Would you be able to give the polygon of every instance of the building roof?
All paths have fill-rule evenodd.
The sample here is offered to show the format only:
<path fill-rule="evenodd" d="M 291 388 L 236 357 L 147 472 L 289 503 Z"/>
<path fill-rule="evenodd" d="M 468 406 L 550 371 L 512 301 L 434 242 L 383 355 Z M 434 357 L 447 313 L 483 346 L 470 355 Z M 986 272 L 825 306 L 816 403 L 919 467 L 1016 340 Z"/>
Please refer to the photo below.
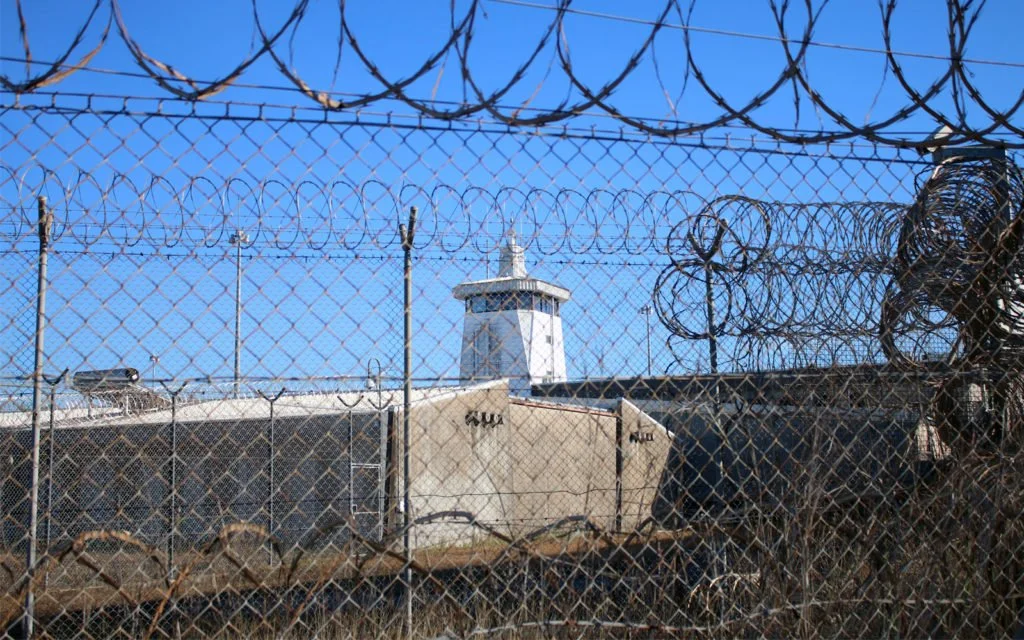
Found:
<path fill-rule="evenodd" d="M 544 294 L 563 302 L 570 298 L 570 293 L 568 289 L 534 278 L 500 277 L 463 283 L 453 288 L 453 296 L 457 299 L 463 300 L 477 295 L 493 293 L 516 292 L 532 292 Z"/>
<path fill-rule="evenodd" d="M 352 412 L 373 412 L 404 404 L 403 389 L 381 389 L 379 395 L 377 390 L 351 391 L 340 393 L 314 393 L 284 394 L 273 403 L 275 417 L 329 415 Z M 196 402 L 182 401 L 175 410 L 178 423 L 232 421 L 270 418 L 270 404 L 263 396 L 209 399 Z M 55 409 L 54 420 L 56 428 L 75 427 L 99 427 L 121 425 L 164 424 L 171 422 L 171 408 L 164 408 L 136 413 L 126 412 L 120 407 L 103 406 L 90 409 L 80 407 Z M 507 385 L 507 381 L 502 379 L 468 386 L 454 386 L 413 388 L 410 401 L 414 404 L 434 401 L 462 393 Z M 0 413 L 0 428 L 31 428 L 31 411 Z M 44 430 L 49 420 L 48 409 L 43 416 Z"/>
<path fill-rule="evenodd" d="M 929 402 L 934 389 L 927 382 L 936 375 L 944 373 L 941 363 L 933 363 L 922 371 L 910 372 L 888 364 L 868 364 L 728 373 L 598 378 L 561 382 L 532 384 L 531 395 L 541 397 L 617 398 L 621 397 L 679 402 L 708 400 L 715 394 L 723 400 L 740 399 L 748 403 L 797 404 L 803 405 L 812 401 L 809 395 L 814 394 L 814 403 L 850 406 L 920 406 Z"/>
<path fill-rule="evenodd" d="M 464 300 L 470 297 L 483 294 L 513 292 L 533 292 L 547 295 L 561 301 L 570 299 L 570 292 L 563 287 L 528 276 L 525 264 L 525 249 L 517 244 L 515 232 L 509 231 L 507 242 L 499 254 L 498 277 L 459 284 L 453 290 L 453 294 L 456 299 Z"/>

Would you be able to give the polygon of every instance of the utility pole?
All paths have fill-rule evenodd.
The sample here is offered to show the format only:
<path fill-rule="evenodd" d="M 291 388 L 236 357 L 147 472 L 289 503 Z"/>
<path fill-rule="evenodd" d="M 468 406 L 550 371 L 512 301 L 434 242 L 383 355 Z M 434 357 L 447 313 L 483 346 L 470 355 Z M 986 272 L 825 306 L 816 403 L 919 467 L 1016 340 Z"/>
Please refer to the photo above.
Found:
<path fill-rule="evenodd" d="M 242 277 L 241 256 L 242 246 L 251 240 L 245 231 L 237 230 L 229 239 L 230 244 L 236 247 L 236 269 L 235 312 L 234 350 L 233 387 L 234 397 L 239 398 L 241 334 L 241 285 Z"/>
<path fill-rule="evenodd" d="M 653 311 L 652 306 L 648 304 L 641 307 L 639 311 L 645 316 L 646 324 L 646 342 L 647 364 L 647 375 L 649 378 L 652 374 L 652 362 L 651 339 L 651 323 L 650 318 Z"/>

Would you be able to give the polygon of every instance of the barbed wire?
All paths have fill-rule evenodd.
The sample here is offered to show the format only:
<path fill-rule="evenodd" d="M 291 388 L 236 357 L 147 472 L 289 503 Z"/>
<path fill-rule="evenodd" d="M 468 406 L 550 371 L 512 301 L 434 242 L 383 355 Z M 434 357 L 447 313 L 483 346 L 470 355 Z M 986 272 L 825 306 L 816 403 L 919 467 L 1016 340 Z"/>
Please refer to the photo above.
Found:
<path fill-rule="evenodd" d="M 31 41 L 19 0 L 17 4 L 27 72 L 22 80 L 0 75 L 3 89 L 15 94 L 30 93 L 59 82 L 83 69 L 107 42 L 111 25 L 142 73 L 169 95 L 189 100 L 205 100 L 236 84 L 257 61 L 266 57 L 293 89 L 327 111 L 351 110 L 386 101 L 398 101 L 419 114 L 433 119 L 456 120 L 484 114 L 511 127 L 536 127 L 597 115 L 607 115 L 634 129 L 650 135 L 675 138 L 729 126 L 741 126 L 778 140 L 804 144 L 859 139 L 920 150 L 969 142 L 1024 149 L 1024 143 L 1006 136 L 1023 136 L 1024 129 L 1013 122 L 1024 102 L 1024 90 L 1007 109 L 996 108 L 980 92 L 968 65 L 999 63 L 965 56 L 984 5 L 960 0 L 947 0 L 945 8 L 949 53 L 928 58 L 944 60 L 946 68 L 924 91 L 914 87 L 900 59 L 914 54 L 893 48 L 893 23 L 898 3 L 892 0 L 881 5 L 880 24 L 884 47 L 873 50 L 885 56 L 884 78 L 892 74 L 906 102 L 890 114 L 860 125 L 816 89 L 806 66 L 808 50 L 817 46 L 855 48 L 815 41 L 815 29 L 828 13 L 827 3 L 817 6 L 810 0 L 798 3 L 803 24 L 799 33 L 790 32 L 790 4 L 768 1 L 778 35 L 727 33 L 731 36 L 778 41 L 786 62 L 775 79 L 742 105 L 733 102 L 720 87 L 713 84 L 695 52 L 690 32 L 700 30 L 691 23 L 697 1 L 667 0 L 653 21 L 633 20 L 649 31 L 623 65 L 601 83 L 585 82 L 574 66 L 565 25 L 567 16 L 582 12 L 565 0 L 548 7 L 553 14 L 523 61 L 497 89 L 485 90 L 477 79 L 481 74 L 470 61 L 470 51 L 486 8 L 477 0 L 472 0 L 461 14 L 450 5 L 450 30 L 442 44 L 423 59 L 414 72 L 398 80 L 384 71 L 364 46 L 365 35 L 355 32 L 345 1 L 339 0 L 340 32 L 336 60 L 346 46 L 354 53 L 364 71 L 383 88 L 369 92 L 317 88 L 278 50 L 282 39 L 295 40 L 304 21 L 311 21 L 308 0 L 299 0 L 280 24 L 268 25 L 253 1 L 252 14 L 259 45 L 223 76 L 203 81 L 148 53 L 123 18 L 118 0 L 96 0 L 83 24 L 62 54 L 41 72 L 32 73 Z M 715 117 L 690 117 L 688 122 L 669 122 L 637 117 L 614 105 L 613 97 L 646 60 L 653 62 L 661 94 L 670 96 L 653 46 L 660 31 L 671 27 L 682 31 L 685 56 L 683 94 L 694 84 L 721 110 Z M 770 101 L 782 100 L 788 86 L 793 88 L 793 110 L 799 122 L 800 103 L 807 100 L 826 121 L 817 132 L 788 128 L 764 121 L 761 108 Z M 467 95 L 445 107 L 432 96 L 426 99 L 413 95 L 413 86 L 429 74 L 442 72 L 454 57 Z M 894 135 L 894 128 L 921 114 L 954 132 L 944 140 Z M 556 70 L 580 98 L 537 110 L 533 103 L 542 85 L 557 82 L 551 76 Z M 521 103 L 505 104 L 531 73 L 543 73 L 544 80 Z M 91 25 L 102 21 L 107 17 L 94 48 L 74 63 L 67 62 L 84 43 Z M 967 112 L 974 108 L 988 120 L 980 125 L 967 125 Z M 951 98 L 954 114 L 946 114 L 935 106 L 940 98 Z M 540 69 L 544 52 L 553 48 L 550 68 Z M 682 100 L 668 98 L 674 112 Z"/>
<path fill-rule="evenodd" d="M 953 158 L 937 168 L 920 189 L 918 197 L 901 222 L 897 269 L 900 296 L 906 302 L 893 302 L 894 314 L 898 316 L 910 311 L 907 305 L 922 305 L 940 309 L 965 326 L 973 325 L 973 334 L 964 346 L 966 356 L 975 359 L 1011 362 L 1024 355 L 1024 287 L 1021 248 L 1024 237 L 1024 178 L 1019 167 L 1005 162 Z M 905 361 L 895 351 L 891 357 Z"/>
<path fill-rule="evenodd" d="M 218 184 L 203 176 L 188 176 L 177 182 L 157 175 L 144 182 L 119 173 L 103 183 L 84 171 L 65 179 L 43 168 L 44 182 L 54 185 L 48 202 L 55 207 L 54 242 L 58 250 L 94 249 L 105 246 L 126 251 L 145 248 L 186 250 L 226 246 L 228 236 L 241 229 L 247 234 L 246 249 L 263 247 L 282 251 L 389 250 L 399 245 L 394 223 L 401 211 L 414 204 L 422 210 L 417 249 L 438 249 L 448 256 L 467 249 L 483 254 L 498 249 L 509 230 L 515 230 L 520 245 L 543 256 L 604 255 L 671 256 L 686 239 L 678 235 L 692 222 L 704 220 L 707 207 L 737 208 L 737 212 L 722 215 L 749 216 L 749 206 L 765 207 L 759 227 L 744 230 L 763 236 L 753 242 L 775 242 L 772 259 L 781 266 L 798 259 L 793 253 L 813 242 L 816 256 L 838 269 L 850 258 L 885 260 L 893 255 L 893 220 L 903 204 L 862 202 L 808 204 L 758 203 L 739 196 L 720 197 L 711 202 L 691 191 L 460 186 L 442 183 L 392 186 L 374 179 L 363 183 L 306 179 L 289 184 L 279 180 L 252 181 L 236 177 Z M 37 186 L 28 184 L 29 169 L 19 173 L 0 165 L 0 186 L 10 189 L 7 213 L 0 218 L 0 232 L 12 240 L 12 248 L 36 231 L 32 218 Z M 733 241 L 729 252 L 746 251 Z M 740 227 L 750 221 L 735 219 Z M 844 234 L 829 233 L 843 227 Z"/>
<path fill-rule="evenodd" d="M 764 40 L 775 42 L 786 42 L 782 37 L 731 30 L 702 27 L 689 24 L 665 24 L 663 28 L 685 30 L 699 33 L 726 36 L 742 39 Z M 657 23 L 649 20 L 597 11 L 567 8 L 564 13 L 599 18 L 619 22 L 652 26 Z M 811 40 L 809 46 L 886 55 L 888 51 L 883 49 Z M 488 0 L 494 3 L 546 10 L 557 10 L 554 6 L 518 0 Z M 892 52 L 895 56 L 902 57 L 949 61 L 948 56 L 901 50 Z M 1007 61 L 970 58 L 964 58 L 963 62 L 975 64 L 1024 68 L 1024 64 Z"/>
<path fill-rule="evenodd" d="M 724 339 L 722 362 L 734 367 L 796 365 L 800 362 L 780 362 L 779 357 L 803 354 L 808 363 L 877 361 L 882 354 L 875 330 L 891 275 L 899 223 L 906 206 L 900 203 L 862 202 L 802 204 L 760 201 L 740 196 L 723 196 L 688 214 L 668 232 L 665 250 L 671 261 L 658 275 L 653 292 L 654 305 L 661 323 L 681 341 L 708 341 L 713 353 Z M 929 342 L 941 338 L 948 324 L 940 323 L 921 347 L 935 349 Z M 718 366 L 717 352 L 711 363 L 713 372 Z"/>
<path fill-rule="evenodd" d="M 689 191 L 456 187 L 448 184 L 391 186 L 380 183 L 249 181 L 237 177 L 219 185 L 204 177 L 187 177 L 176 183 L 156 175 L 146 185 L 120 174 L 103 183 L 83 172 L 68 180 L 43 170 L 44 181 L 55 184 L 54 252 L 70 255 L 175 259 L 224 259 L 228 250 L 227 238 L 239 229 L 246 231 L 246 259 L 389 260 L 399 244 L 393 220 L 414 203 L 422 210 L 416 242 L 420 261 L 474 263 L 501 247 L 509 230 L 516 230 L 518 241 L 545 265 L 610 265 L 648 267 L 659 273 L 650 292 L 661 323 L 676 339 L 668 343 L 683 370 L 693 362 L 692 341 L 717 341 L 722 345 L 721 362 L 731 369 L 888 360 L 877 330 L 892 279 L 901 221 L 910 204 L 895 202 L 767 202 L 734 195 L 707 199 Z M 899 345 L 916 359 L 931 359 L 953 347 L 956 337 L 952 318 L 924 312 L 912 327 L 898 325 Z M 6 184 L 27 192 L 0 223 L 14 254 L 31 255 L 34 229 L 27 177 L 8 168 Z M 708 327 L 708 295 L 714 308 L 714 326 Z"/>
<path fill-rule="evenodd" d="M 932 319 L 936 313 L 945 316 L 945 328 L 954 330 L 951 342 L 941 355 L 952 367 L 973 373 L 946 378 L 939 387 L 935 409 L 943 438 L 955 448 L 998 445 L 1013 436 L 1024 410 L 1024 267 L 1024 175 L 1019 167 L 1004 160 L 951 157 L 936 168 L 920 188 L 916 199 L 902 220 L 892 283 L 886 293 L 879 325 L 882 345 L 889 359 L 906 369 L 920 368 L 920 362 L 905 352 L 896 336 L 905 328 L 936 327 Z M 994 408 L 991 419 L 983 424 L 948 409 L 952 406 L 971 403 L 971 387 L 986 381 L 992 388 L 983 403 Z M 992 375 L 992 371 L 1010 369 L 1011 375 Z"/>
<path fill-rule="evenodd" d="M 4 81 L 0 125 L 12 135 L 0 171 L 0 240 L 11 276 L 0 388 L 0 636 L 173 637 L 400 637 L 471 637 L 480 635 L 873 636 L 1009 635 L 1020 625 L 1024 491 L 1020 460 L 1024 415 L 1024 178 L 1013 162 L 926 159 L 881 145 L 928 148 L 972 142 L 1024 147 L 1010 111 L 989 113 L 964 81 L 981 4 L 947 2 L 948 67 L 928 91 L 905 87 L 906 105 L 868 125 L 854 125 L 811 88 L 807 54 L 832 4 L 794 4 L 808 18 L 794 21 L 787 4 L 768 1 L 786 57 L 778 80 L 744 106 L 724 101 L 690 39 L 695 1 L 666 0 L 624 66 L 586 83 L 565 20 L 584 11 L 560 0 L 506 85 L 485 89 L 476 59 L 486 2 L 451 3 L 449 29 L 412 75 L 398 80 L 383 69 L 343 1 L 340 44 L 382 89 L 360 94 L 319 89 L 284 50 L 314 18 L 307 0 L 279 10 L 273 25 L 252 5 L 258 33 L 242 62 L 218 78 L 201 80 L 156 57 L 113 0 L 96 0 L 76 40 L 40 73 L 21 3 L 17 4 L 27 77 Z M 518 248 L 531 276 L 572 292 L 561 309 L 530 297 L 534 331 L 544 307 L 552 329 L 536 341 L 565 351 L 573 369 L 542 371 L 525 392 L 452 362 L 500 354 L 490 336 L 458 328 L 491 312 L 452 299 L 453 286 L 490 279 L 496 250 L 515 268 Z M 669 84 L 658 39 L 670 27 L 685 34 L 684 90 L 711 95 L 722 115 L 699 123 L 633 118 L 615 103 L 649 60 L 663 93 Z M 133 98 L 48 91 L 91 65 L 86 34 L 101 31 L 99 46 L 119 39 L 164 97 L 139 110 Z M 216 99 L 255 74 L 258 60 L 270 61 L 311 106 L 283 107 Z M 790 94 L 832 121 L 827 132 L 771 126 L 760 107 Z M 950 99 L 955 134 L 936 142 L 896 137 Z M 571 96 L 552 110 L 512 99 L 551 62 L 543 83 L 567 82 Z M 94 377 L 112 364 L 142 373 L 114 391 L 75 385 L 69 369 Z M 417 95 L 455 60 L 468 100 Z M 890 34 L 896 3 L 881 5 L 887 73 L 902 74 Z M 420 208 L 414 243 L 404 255 L 396 229 L 411 205 Z M 401 115 L 345 113 L 396 99 L 408 106 Z M 398 305 L 398 258 L 409 257 L 410 300 Z M 715 147 L 717 128 L 742 127 L 750 136 Z M 619 133 L 583 128 L 597 117 L 621 121 Z M 980 109 L 990 121 L 973 129 L 963 123 Z M 400 370 L 397 356 L 407 344 L 414 354 Z M 39 357 L 29 364 L 33 325 Z M 38 225 L 54 216 L 52 235 Z"/>
<path fill-rule="evenodd" d="M 665 247 L 671 263 L 663 268 L 654 286 L 654 303 L 660 320 L 672 335 L 685 341 L 708 340 L 712 371 L 717 370 L 718 340 L 731 337 L 731 353 L 724 354 L 733 367 L 800 365 L 779 358 L 803 354 L 805 363 L 890 360 L 902 367 L 927 368 L 937 361 L 965 365 L 1019 369 L 1024 346 L 1024 287 L 1020 254 L 1024 199 L 1024 179 L 1016 164 L 953 157 L 934 170 L 920 183 L 918 200 L 910 207 L 897 203 L 838 203 L 798 204 L 760 201 L 740 196 L 719 197 L 673 226 Z"/>

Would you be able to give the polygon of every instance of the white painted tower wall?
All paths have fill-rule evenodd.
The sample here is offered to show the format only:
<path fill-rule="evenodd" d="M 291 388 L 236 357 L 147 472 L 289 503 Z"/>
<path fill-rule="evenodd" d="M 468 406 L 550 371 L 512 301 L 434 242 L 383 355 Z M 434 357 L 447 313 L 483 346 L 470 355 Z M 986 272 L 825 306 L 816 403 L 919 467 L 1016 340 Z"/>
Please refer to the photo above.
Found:
<path fill-rule="evenodd" d="M 506 311 L 477 313 L 467 312 L 464 321 L 460 368 L 460 378 L 467 382 L 507 377 L 511 379 L 515 391 L 528 389 L 528 384 L 567 380 L 562 323 L 561 318 L 539 311 L 510 310 Z"/>
<path fill-rule="evenodd" d="M 567 375 L 560 304 L 569 299 L 569 292 L 563 288 L 528 276 L 526 272 L 524 250 L 516 244 L 515 235 L 510 233 L 509 240 L 500 255 L 498 277 L 459 284 L 453 292 L 455 297 L 466 302 L 460 365 L 460 377 L 465 384 L 499 378 L 509 378 L 512 392 L 528 394 L 530 384 L 566 380 Z M 508 300 L 505 304 L 493 302 L 498 298 Z"/>

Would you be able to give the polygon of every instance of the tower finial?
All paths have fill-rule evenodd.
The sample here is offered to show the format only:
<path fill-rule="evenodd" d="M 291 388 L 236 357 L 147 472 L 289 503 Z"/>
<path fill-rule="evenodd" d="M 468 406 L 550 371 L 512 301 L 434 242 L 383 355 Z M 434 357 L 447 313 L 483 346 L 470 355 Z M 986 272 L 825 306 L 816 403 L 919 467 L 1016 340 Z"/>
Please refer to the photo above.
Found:
<path fill-rule="evenodd" d="M 498 277 L 521 278 L 527 277 L 527 273 L 525 263 L 525 254 L 524 249 L 517 244 L 516 234 L 513 228 L 508 230 L 506 244 L 501 250 L 499 258 L 499 266 Z"/>

